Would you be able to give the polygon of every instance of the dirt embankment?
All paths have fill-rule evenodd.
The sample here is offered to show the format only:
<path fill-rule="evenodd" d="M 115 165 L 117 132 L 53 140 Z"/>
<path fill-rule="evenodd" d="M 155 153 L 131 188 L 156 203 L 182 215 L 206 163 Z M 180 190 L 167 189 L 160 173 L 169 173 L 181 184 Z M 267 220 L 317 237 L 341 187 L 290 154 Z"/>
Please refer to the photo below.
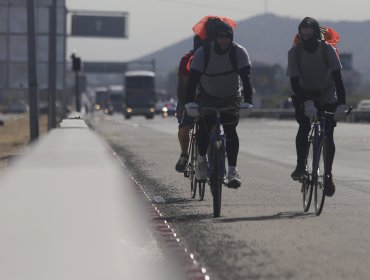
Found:
<path fill-rule="evenodd" d="M 23 150 L 28 144 L 30 140 L 29 123 L 29 117 L 28 113 L 23 115 L 14 115 L 14 117 L 11 117 L 4 120 L 4 124 L 0 126 L 0 174 L 6 168 L 10 159 L 14 156 L 21 154 Z M 47 132 L 47 115 L 40 115 L 39 123 L 40 135 Z"/>

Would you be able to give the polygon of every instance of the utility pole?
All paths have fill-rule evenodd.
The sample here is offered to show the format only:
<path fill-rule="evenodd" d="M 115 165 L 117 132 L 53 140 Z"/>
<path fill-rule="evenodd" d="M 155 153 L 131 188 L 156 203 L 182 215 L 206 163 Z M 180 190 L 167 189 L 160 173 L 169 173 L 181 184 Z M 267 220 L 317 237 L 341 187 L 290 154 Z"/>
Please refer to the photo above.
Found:
<path fill-rule="evenodd" d="M 27 0 L 27 22 L 28 44 L 28 78 L 29 100 L 30 136 L 31 142 L 35 140 L 39 137 L 39 127 L 38 92 L 37 76 L 36 57 L 36 45 L 35 22 L 35 0 Z"/>
<path fill-rule="evenodd" d="M 53 0 L 52 4 L 49 8 L 49 47 L 48 66 L 49 68 L 48 75 L 48 131 L 56 127 L 56 80 L 57 72 L 56 74 L 57 66 L 56 68 L 57 62 L 56 55 L 57 41 L 57 1 Z"/>
<path fill-rule="evenodd" d="M 81 111 L 81 101 L 79 85 L 79 77 L 78 73 L 81 69 L 81 58 L 77 56 L 75 52 L 73 52 L 71 56 L 72 62 L 72 69 L 75 73 L 75 91 L 76 107 L 76 111 L 79 112 Z"/>

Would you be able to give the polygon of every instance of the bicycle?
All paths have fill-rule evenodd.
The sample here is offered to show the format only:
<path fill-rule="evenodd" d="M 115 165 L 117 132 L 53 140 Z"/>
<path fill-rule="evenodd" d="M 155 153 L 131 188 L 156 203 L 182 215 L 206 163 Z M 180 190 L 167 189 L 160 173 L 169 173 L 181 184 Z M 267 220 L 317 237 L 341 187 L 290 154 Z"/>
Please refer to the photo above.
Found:
<path fill-rule="evenodd" d="M 317 216 L 321 214 L 325 202 L 324 183 L 324 179 L 326 174 L 327 158 L 326 154 L 327 148 L 327 127 L 330 123 L 327 117 L 335 115 L 332 112 L 318 111 L 316 119 L 311 124 L 311 129 L 308 138 L 308 149 L 306 154 L 305 165 L 306 167 L 304 175 L 301 180 L 302 186 L 301 191 L 303 198 L 303 209 L 305 213 L 309 210 L 312 198 L 314 194 L 314 201 L 315 213 Z M 346 115 L 348 115 L 352 109 L 352 107 L 347 111 Z"/>
<path fill-rule="evenodd" d="M 195 123 L 190 131 L 189 136 L 190 137 L 188 151 L 189 156 L 189 160 L 184 173 L 184 176 L 190 180 L 191 192 L 191 198 L 193 199 L 196 197 L 197 187 L 199 188 L 199 201 L 202 201 L 204 199 L 205 189 L 205 182 L 198 181 L 195 177 L 195 173 L 196 163 L 199 153 L 198 154 L 198 149 L 196 141 L 196 133 L 197 127 L 196 123 Z"/>
<path fill-rule="evenodd" d="M 226 140 L 226 136 L 222 130 L 221 132 L 221 113 L 224 112 L 231 114 L 237 114 L 238 110 L 239 109 L 229 108 L 199 107 L 199 118 L 204 119 L 204 115 L 215 114 L 215 122 L 214 126 L 210 132 L 209 138 L 210 138 L 209 144 L 208 155 L 208 177 L 207 181 L 210 186 L 212 197 L 213 195 L 213 213 L 214 217 L 220 217 L 221 211 L 222 185 L 226 185 Z M 227 124 L 231 123 L 224 123 L 223 125 Z"/>
<path fill-rule="evenodd" d="M 213 213 L 214 217 L 219 217 L 221 213 L 222 184 L 226 184 L 226 170 L 225 166 L 226 156 L 226 135 L 221 130 L 221 113 L 223 112 L 235 114 L 236 116 L 245 117 L 249 115 L 253 109 L 253 105 L 246 103 L 241 104 L 240 108 L 224 108 L 200 107 L 195 103 L 189 103 L 189 107 L 185 107 L 189 116 L 196 117 L 198 122 L 201 118 L 204 122 L 204 116 L 210 114 L 208 112 L 215 114 L 215 123 L 210 132 L 210 138 L 208 152 L 208 171 L 207 180 L 210 187 L 213 198 Z M 232 124 L 230 123 L 223 123 L 223 125 Z"/>

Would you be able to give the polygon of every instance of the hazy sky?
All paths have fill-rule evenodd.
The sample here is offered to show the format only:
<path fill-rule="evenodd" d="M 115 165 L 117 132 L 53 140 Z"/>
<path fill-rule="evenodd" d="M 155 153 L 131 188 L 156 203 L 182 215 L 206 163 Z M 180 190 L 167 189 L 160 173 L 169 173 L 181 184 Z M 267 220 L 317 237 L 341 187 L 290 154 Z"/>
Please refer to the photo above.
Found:
<path fill-rule="evenodd" d="M 370 0 L 309 0 L 304 1 L 298 0 L 66 0 L 68 10 L 108 11 L 129 12 L 129 39 L 92 39 L 68 38 L 68 53 L 75 49 L 83 59 L 90 60 L 125 61 L 139 57 L 172 44 L 193 35 L 191 28 L 200 19 L 206 15 L 220 15 L 227 16 L 237 21 L 267 12 L 294 18 L 302 18 L 308 15 L 319 20 L 342 20 L 361 21 L 370 19 Z"/>

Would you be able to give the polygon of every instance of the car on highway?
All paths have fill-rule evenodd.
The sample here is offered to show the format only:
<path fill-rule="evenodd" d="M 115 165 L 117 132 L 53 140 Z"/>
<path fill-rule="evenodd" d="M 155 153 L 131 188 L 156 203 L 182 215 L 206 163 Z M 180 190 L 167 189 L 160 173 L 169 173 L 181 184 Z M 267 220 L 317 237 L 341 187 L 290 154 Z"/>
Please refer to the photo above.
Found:
<path fill-rule="evenodd" d="M 369 110 L 370 112 L 370 99 L 365 99 L 361 100 L 358 104 L 356 108 L 358 110 Z"/>
<path fill-rule="evenodd" d="M 370 122 L 370 99 L 362 99 L 364 100 L 360 100 L 358 104 L 354 113 L 351 117 L 352 119 L 353 120 L 357 122 Z"/>
<path fill-rule="evenodd" d="M 176 114 L 177 102 L 173 102 L 168 102 L 163 104 L 161 113 L 163 117 L 171 116 L 175 116 Z"/>
<path fill-rule="evenodd" d="M 28 110 L 29 109 L 27 104 L 24 102 L 20 101 L 16 101 L 9 104 L 5 107 L 4 113 L 12 113 L 17 114 L 26 113 Z"/>

